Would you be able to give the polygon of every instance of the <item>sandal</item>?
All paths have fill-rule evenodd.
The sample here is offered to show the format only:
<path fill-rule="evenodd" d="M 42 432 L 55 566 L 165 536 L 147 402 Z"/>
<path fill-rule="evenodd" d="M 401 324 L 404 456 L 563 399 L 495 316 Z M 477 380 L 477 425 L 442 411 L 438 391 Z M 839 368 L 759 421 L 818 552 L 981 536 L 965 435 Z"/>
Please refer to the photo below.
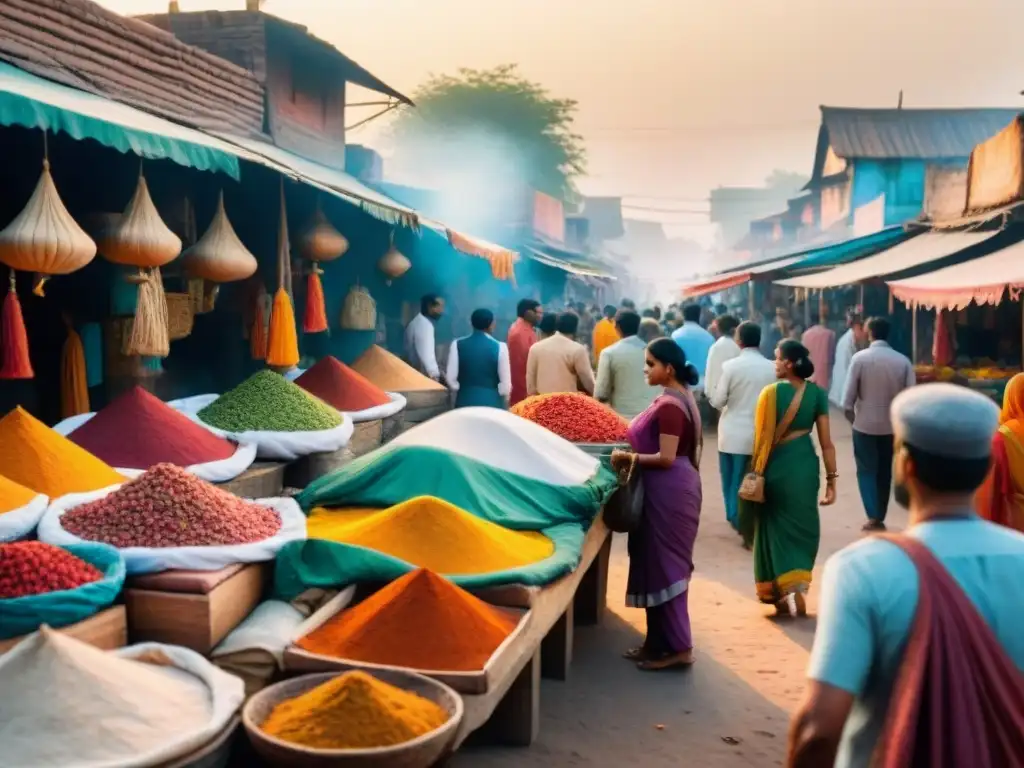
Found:
<path fill-rule="evenodd" d="M 641 661 L 645 660 L 647 651 L 644 646 L 640 646 L 628 650 L 622 654 L 622 658 L 632 661 Z"/>
<path fill-rule="evenodd" d="M 660 671 L 675 668 L 691 666 L 694 662 L 693 652 L 691 650 L 675 654 L 667 654 L 656 659 L 643 660 L 638 662 L 637 667 L 643 671 Z"/>
<path fill-rule="evenodd" d="M 793 599 L 795 604 L 795 612 L 797 617 L 806 617 L 807 613 L 806 602 L 802 592 L 796 592 Z"/>

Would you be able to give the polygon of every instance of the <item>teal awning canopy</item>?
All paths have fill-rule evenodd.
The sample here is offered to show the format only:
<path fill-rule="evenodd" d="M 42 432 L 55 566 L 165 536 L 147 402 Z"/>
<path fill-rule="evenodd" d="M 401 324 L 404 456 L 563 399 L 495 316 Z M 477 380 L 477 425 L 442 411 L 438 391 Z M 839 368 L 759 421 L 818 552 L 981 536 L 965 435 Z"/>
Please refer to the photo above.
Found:
<path fill-rule="evenodd" d="M 614 280 L 615 277 L 594 266 L 564 260 L 528 246 L 525 250 L 526 254 L 533 260 L 550 267 L 561 270 L 572 275 Z"/>
<path fill-rule="evenodd" d="M 904 229 L 902 224 L 884 229 L 873 234 L 852 238 L 844 241 L 794 254 L 800 258 L 785 268 L 786 273 L 800 272 L 809 269 L 818 269 L 840 265 L 873 254 L 883 248 L 890 247 L 911 236 L 911 233 Z"/>
<path fill-rule="evenodd" d="M 6 63 L 0 61 L 0 126 L 15 126 L 65 133 L 77 140 L 90 139 L 124 153 L 133 153 L 145 158 L 170 160 L 180 165 L 206 171 L 219 171 L 238 179 L 240 174 L 238 152 L 220 139 L 113 100 L 44 79 Z"/>

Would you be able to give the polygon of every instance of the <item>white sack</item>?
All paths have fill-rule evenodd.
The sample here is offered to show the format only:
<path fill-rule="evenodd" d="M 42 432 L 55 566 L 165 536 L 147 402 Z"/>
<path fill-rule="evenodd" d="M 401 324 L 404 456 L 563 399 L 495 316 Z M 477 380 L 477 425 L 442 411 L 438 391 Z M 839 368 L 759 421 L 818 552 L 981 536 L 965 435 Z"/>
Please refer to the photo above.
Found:
<path fill-rule="evenodd" d="M 19 508 L 14 509 L 0 515 L 0 543 L 14 541 L 26 537 L 34 531 L 49 505 L 49 498 L 44 495 L 37 495 L 27 504 Z"/>
<path fill-rule="evenodd" d="M 214 546 L 164 547 L 159 548 L 137 547 L 123 548 L 119 550 L 124 558 L 128 576 L 176 569 L 191 570 L 217 570 L 233 564 L 272 561 L 287 542 L 306 539 L 306 519 L 296 501 L 290 498 L 253 499 L 252 503 L 268 507 L 278 512 L 282 525 L 275 536 L 258 542 L 234 545 Z M 61 518 L 66 511 L 82 504 L 103 498 L 121 486 L 115 486 L 96 492 L 69 494 L 51 502 L 38 526 L 38 536 L 41 541 L 59 546 L 81 543 L 85 541 L 65 530 L 61 524 Z"/>
<path fill-rule="evenodd" d="M 197 413 L 218 398 L 217 394 L 207 394 L 171 401 L 166 404 L 183 413 L 215 434 L 243 443 L 254 443 L 257 447 L 257 457 L 264 460 L 293 461 L 309 454 L 333 452 L 345 447 L 351 439 L 354 428 L 353 421 L 349 415 L 341 413 L 342 423 L 337 427 L 325 430 L 284 432 L 258 431 L 228 432 L 202 422 L 198 417 Z"/>
<path fill-rule="evenodd" d="M 255 460 L 257 452 L 257 444 L 236 441 L 236 452 L 228 458 L 184 467 L 186 471 L 208 482 L 215 483 L 223 483 L 234 479 L 245 472 Z M 63 436 L 67 436 L 92 418 L 96 413 L 88 413 L 67 418 L 52 428 Z M 139 472 L 144 470 L 116 468 L 118 472 L 125 473 Z M 204 424 L 196 419 L 192 419 L 209 431 L 217 432 L 208 425 Z"/>
<path fill-rule="evenodd" d="M 390 402 L 379 406 L 375 406 L 361 411 L 351 412 L 344 412 L 351 418 L 354 423 L 360 423 L 369 421 L 385 419 L 393 416 L 405 409 L 407 402 L 406 398 L 401 394 L 388 392 Z"/>

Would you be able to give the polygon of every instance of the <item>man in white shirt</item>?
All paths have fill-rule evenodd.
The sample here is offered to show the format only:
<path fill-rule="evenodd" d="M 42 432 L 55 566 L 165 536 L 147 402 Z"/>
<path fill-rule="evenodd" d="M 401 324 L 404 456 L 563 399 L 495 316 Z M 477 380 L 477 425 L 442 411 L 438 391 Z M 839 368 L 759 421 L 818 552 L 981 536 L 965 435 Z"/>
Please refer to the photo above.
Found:
<path fill-rule="evenodd" d="M 739 356 L 741 349 L 733 338 L 739 322 L 734 315 L 724 314 L 715 319 L 715 325 L 720 335 L 711 348 L 708 354 L 707 364 L 704 376 L 704 382 L 705 390 L 709 397 L 715 390 L 720 379 L 724 363 Z"/>
<path fill-rule="evenodd" d="M 721 479 L 727 519 L 738 532 L 738 491 L 743 478 L 748 469 L 753 451 L 755 413 L 758 399 L 763 389 L 776 381 L 775 364 L 760 353 L 761 327 L 755 323 L 748 321 L 740 324 L 735 333 L 741 354 L 723 364 L 721 376 L 714 391 L 707 391 L 712 406 L 723 413 L 718 426 L 718 445 Z"/>
<path fill-rule="evenodd" d="M 473 329 L 472 335 L 456 340 L 450 347 L 446 371 L 447 384 L 452 391 L 457 393 L 454 408 L 475 406 L 505 408 L 511 391 L 511 372 L 508 346 L 492 337 L 495 322 L 493 313 L 486 309 L 477 309 L 472 313 L 471 322 Z"/>
<path fill-rule="evenodd" d="M 410 321 L 405 332 L 405 349 L 407 361 L 415 368 L 435 381 L 442 381 L 441 372 L 437 360 L 435 340 L 435 323 L 444 313 L 444 299 L 434 294 L 427 294 L 421 298 L 421 311 Z"/>

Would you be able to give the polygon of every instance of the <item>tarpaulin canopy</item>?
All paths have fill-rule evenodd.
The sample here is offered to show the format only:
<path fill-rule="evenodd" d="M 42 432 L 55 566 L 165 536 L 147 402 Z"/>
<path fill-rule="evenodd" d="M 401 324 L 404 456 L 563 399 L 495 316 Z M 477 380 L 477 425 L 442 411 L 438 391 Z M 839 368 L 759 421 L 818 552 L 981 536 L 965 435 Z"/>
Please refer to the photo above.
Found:
<path fill-rule="evenodd" d="M 588 265 L 578 264 L 560 259 L 528 246 L 526 252 L 529 257 L 537 262 L 553 268 L 558 269 L 573 275 L 599 278 L 603 279 L 614 280 L 614 276 L 610 275 L 598 268 Z"/>
<path fill-rule="evenodd" d="M 184 166 L 206 171 L 219 171 L 239 179 L 239 156 L 247 156 L 218 138 L 110 99 L 49 81 L 0 61 L 0 125 L 13 126 L 65 133 L 77 140 L 92 139 L 105 146 L 124 153 L 130 152 L 146 158 L 167 159 Z"/>
<path fill-rule="evenodd" d="M 373 189 L 347 173 L 320 164 L 265 141 L 226 134 L 219 134 L 220 138 L 246 151 L 248 160 L 256 157 L 255 161 L 329 192 L 359 207 L 372 216 L 390 224 L 397 224 L 418 230 L 420 220 L 416 211 Z"/>
<path fill-rule="evenodd" d="M 1015 299 L 1024 285 L 1024 242 L 1019 241 L 1009 246 L 983 257 L 914 277 L 887 282 L 894 296 L 905 303 L 935 309 L 963 309 L 973 301 L 979 305 L 999 303 L 1007 289 Z"/>
<path fill-rule="evenodd" d="M 776 281 L 780 285 L 803 288 L 820 289 L 848 285 L 880 276 L 895 274 L 939 260 L 991 239 L 997 232 L 984 232 L 926 233 L 915 236 L 877 254 L 818 273 Z"/>
<path fill-rule="evenodd" d="M 704 277 L 683 286 L 682 291 L 683 298 L 693 298 L 721 291 L 744 284 L 756 276 L 762 274 L 784 268 L 798 261 L 799 257 L 790 256 L 765 263 L 759 263 L 727 272 Z"/>

